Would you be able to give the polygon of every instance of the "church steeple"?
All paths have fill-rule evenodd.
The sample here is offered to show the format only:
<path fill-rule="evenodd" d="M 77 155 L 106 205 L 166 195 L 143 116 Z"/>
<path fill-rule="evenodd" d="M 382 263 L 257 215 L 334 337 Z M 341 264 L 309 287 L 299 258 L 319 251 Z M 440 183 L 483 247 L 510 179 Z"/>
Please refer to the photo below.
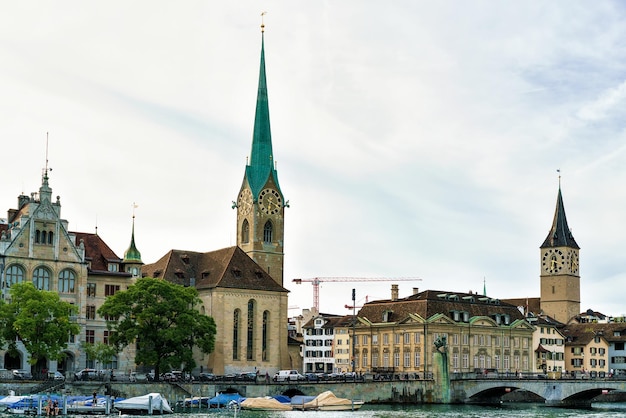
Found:
<path fill-rule="evenodd" d="M 254 199 L 256 199 L 261 190 L 270 179 L 274 182 L 279 192 L 278 180 L 273 157 L 272 142 L 270 125 L 269 108 L 266 76 L 265 63 L 264 40 L 264 25 L 262 25 L 262 40 L 260 66 L 256 108 L 252 145 L 249 163 L 246 168 L 246 174 Z"/>
<path fill-rule="evenodd" d="M 135 226 L 135 215 L 134 210 L 137 206 L 133 203 L 132 229 L 131 236 L 131 240 L 129 248 L 125 251 L 123 260 L 124 266 L 125 271 L 132 274 L 133 277 L 139 277 L 141 270 L 141 266 L 144 264 L 141 259 L 141 254 L 137 248 L 135 242 L 134 232 Z"/>
<path fill-rule="evenodd" d="M 260 67 L 254 126 L 250 158 L 246 165 L 244 177 L 237 200 L 232 206 L 237 209 L 237 245 L 271 276 L 278 284 L 283 285 L 283 277 L 284 255 L 283 251 L 284 229 L 284 210 L 287 205 L 280 188 L 273 155 L 265 64 L 264 33 L 264 25 L 261 25 L 262 37 Z"/>
<path fill-rule="evenodd" d="M 580 313 L 580 296 L 579 247 L 574 238 L 568 225 L 563 202 L 559 175 L 559 186 L 555 211 L 551 228 L 546 238 L 540 248 L 541 286 L 541 309 L 544 313 L 564 323 L 574 316 Z"/>
<path fill-rule="evenodd" d="M 547 237 L 546 238 L 540 248 L 568 247 L 578 249 L 580 248 L 576 242 L 568 225 L 564 207 L 560 184 L 559 185 L 556 206 L 552 225 Z"/>

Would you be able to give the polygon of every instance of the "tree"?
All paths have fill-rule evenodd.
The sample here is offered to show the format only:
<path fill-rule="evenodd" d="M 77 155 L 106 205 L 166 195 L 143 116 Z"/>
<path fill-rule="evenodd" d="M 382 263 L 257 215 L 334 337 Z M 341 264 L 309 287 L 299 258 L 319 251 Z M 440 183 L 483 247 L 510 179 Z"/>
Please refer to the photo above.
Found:
<path fill-rule="evenodd" d="M 81 346 L 86 355 L 89 360 L 94 360 L 104 367 L 106 365 L 112 362 L 113 357 L 117 355 L 118 351 L 116 347 L 100 342 L 93 344 L 89 343 L 85 343 L 81 344 Z"/>
<path fill-rule="evenodd" d="M 10 291 L 11 300 L 7 303 L 3 301 L 0 305 L 0 329 L 2 346 L 8 342 L 8 350 L 15 353 L 17 341 L 20 340 L 30 355 L 29 363 L 34 366 L 40 359 L 49 358 L 60 360 L 63 356 L 63 352 L 67 347 L 70 336 L 79 334 L 80 328 L 78 324 L 70 320 L 70 316 L 76 313 L 76 307 L 69 303 L 61 300 L 58 294 L 54 292 L 39 290 L 30 282 L 12 284 Z"/>
<path fill-rule="evenodd" d="M 107 327 L 110 331 L 109 342 L 119 350 L 135 341 L 138 345 L 134 363 L 154 366 L 155 380 L 159 378 L 160 371 L 166 368 L 179 367 L 184 364 L 183 370 L 190 371 L 196 366 L 193 357 L 193 348 L 198 347 L 203 353 L 210 353 L 214 350 L 216 327 L 213 318 L 202 314 L 197 309 L 202 303 L 195 288 L 181 286 L 161 279 L 149 278 L 140 278 L 126 290 L 118 292 L 114 296 L 109 296 L 98 310 L 99 315 L 117 319 L 107 322 Z"/>

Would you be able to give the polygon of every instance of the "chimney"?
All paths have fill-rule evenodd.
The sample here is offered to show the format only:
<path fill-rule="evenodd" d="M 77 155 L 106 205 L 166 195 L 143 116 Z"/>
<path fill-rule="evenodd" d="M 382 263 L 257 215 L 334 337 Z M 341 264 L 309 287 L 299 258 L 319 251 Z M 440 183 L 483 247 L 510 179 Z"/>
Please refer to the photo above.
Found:
<path fill-rule="evenodd" d="M 398 285 L 396 284 L 392 284 L 391 287 L 391 300 L 393 301 L 397 301 L 398 299 Z"/>
<path fill-rule="evenodd" d="M 413 295 L 415 295 L 419 293 L 419 288 L 415 287 L 413 289 Z"/>

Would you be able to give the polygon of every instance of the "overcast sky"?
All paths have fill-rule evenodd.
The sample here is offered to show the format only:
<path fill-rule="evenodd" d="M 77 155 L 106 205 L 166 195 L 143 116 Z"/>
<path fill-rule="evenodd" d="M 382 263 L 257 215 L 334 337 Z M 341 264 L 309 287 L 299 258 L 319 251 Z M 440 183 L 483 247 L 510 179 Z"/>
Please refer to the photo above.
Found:
<path fill-rule="evenodd" d="M 552 222 L 558 189 L 558 168 L 568 222 L 581 249 L 581 310 L 592 308 L 610 315 L 626 315 L 626 132 L 626 5 L 619 1 L 363 1 L 158 1 L 0 1 L 0 134 L 2 149 L 0 208 L 16 208 L 18 194 L 38 191 L 45 162 L 46 131 L 49 135 L 50 184 L 73 231 L 98 232 L 121 258 L 130 241 L 132 205 L 136 201 L 136 242 L 145 263 L 152 263 L 171 249 L 206 252 L 235 244 L 235 211 L 231 209 L 240 187 L 250 149 L 259 69 L 261 12 L 266 11 L 265 47 L 272 137 L 282 191 L 290 203 L 285 222 L 285 286 L 290 289 L 290 306 L 312 307 L 311 284 L 293 285 L 292 278 L 335 277 L 419 277 L 421 281 L 399 281 L 401 297 L 410 295 L 413 287 L 459 292 L 482 291 L 484 279 L 489 297 L 539 297 L 540 250 Z M 320 290 L 321 311 L 348 314 L 352 287 L 357 289 L 357 303 L 390 296 L 391 282 L 361 283 L 323 283 Z"/>

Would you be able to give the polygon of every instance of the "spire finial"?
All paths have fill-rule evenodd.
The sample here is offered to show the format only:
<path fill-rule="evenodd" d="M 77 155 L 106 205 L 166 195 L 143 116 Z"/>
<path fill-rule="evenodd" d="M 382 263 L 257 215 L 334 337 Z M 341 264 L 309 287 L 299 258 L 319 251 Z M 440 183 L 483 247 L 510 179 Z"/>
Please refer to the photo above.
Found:
<path fill-rule="evenodd" d="M 132 207 L 132 217 L 134 221 L 135 215 L 135 209 L 139 207 L 138 206 L 135 202 L 133 202 Z"/>
<path fill-rule="evenodd" d="M 558 169 L 557 168 L 558 178 L 558 185 L 560 190 L 561 184 L 561 176 L 560 171 L 562 170 Z"/>
<path fill-rule="evenodd" d="M 264 21 L 264 15 L 268 13 L 265 11 L 261 13 L 261 17 L 262 21 L 261 26 L 261 32 L 264 33 L 264 26 L 265 28 Z"/>

